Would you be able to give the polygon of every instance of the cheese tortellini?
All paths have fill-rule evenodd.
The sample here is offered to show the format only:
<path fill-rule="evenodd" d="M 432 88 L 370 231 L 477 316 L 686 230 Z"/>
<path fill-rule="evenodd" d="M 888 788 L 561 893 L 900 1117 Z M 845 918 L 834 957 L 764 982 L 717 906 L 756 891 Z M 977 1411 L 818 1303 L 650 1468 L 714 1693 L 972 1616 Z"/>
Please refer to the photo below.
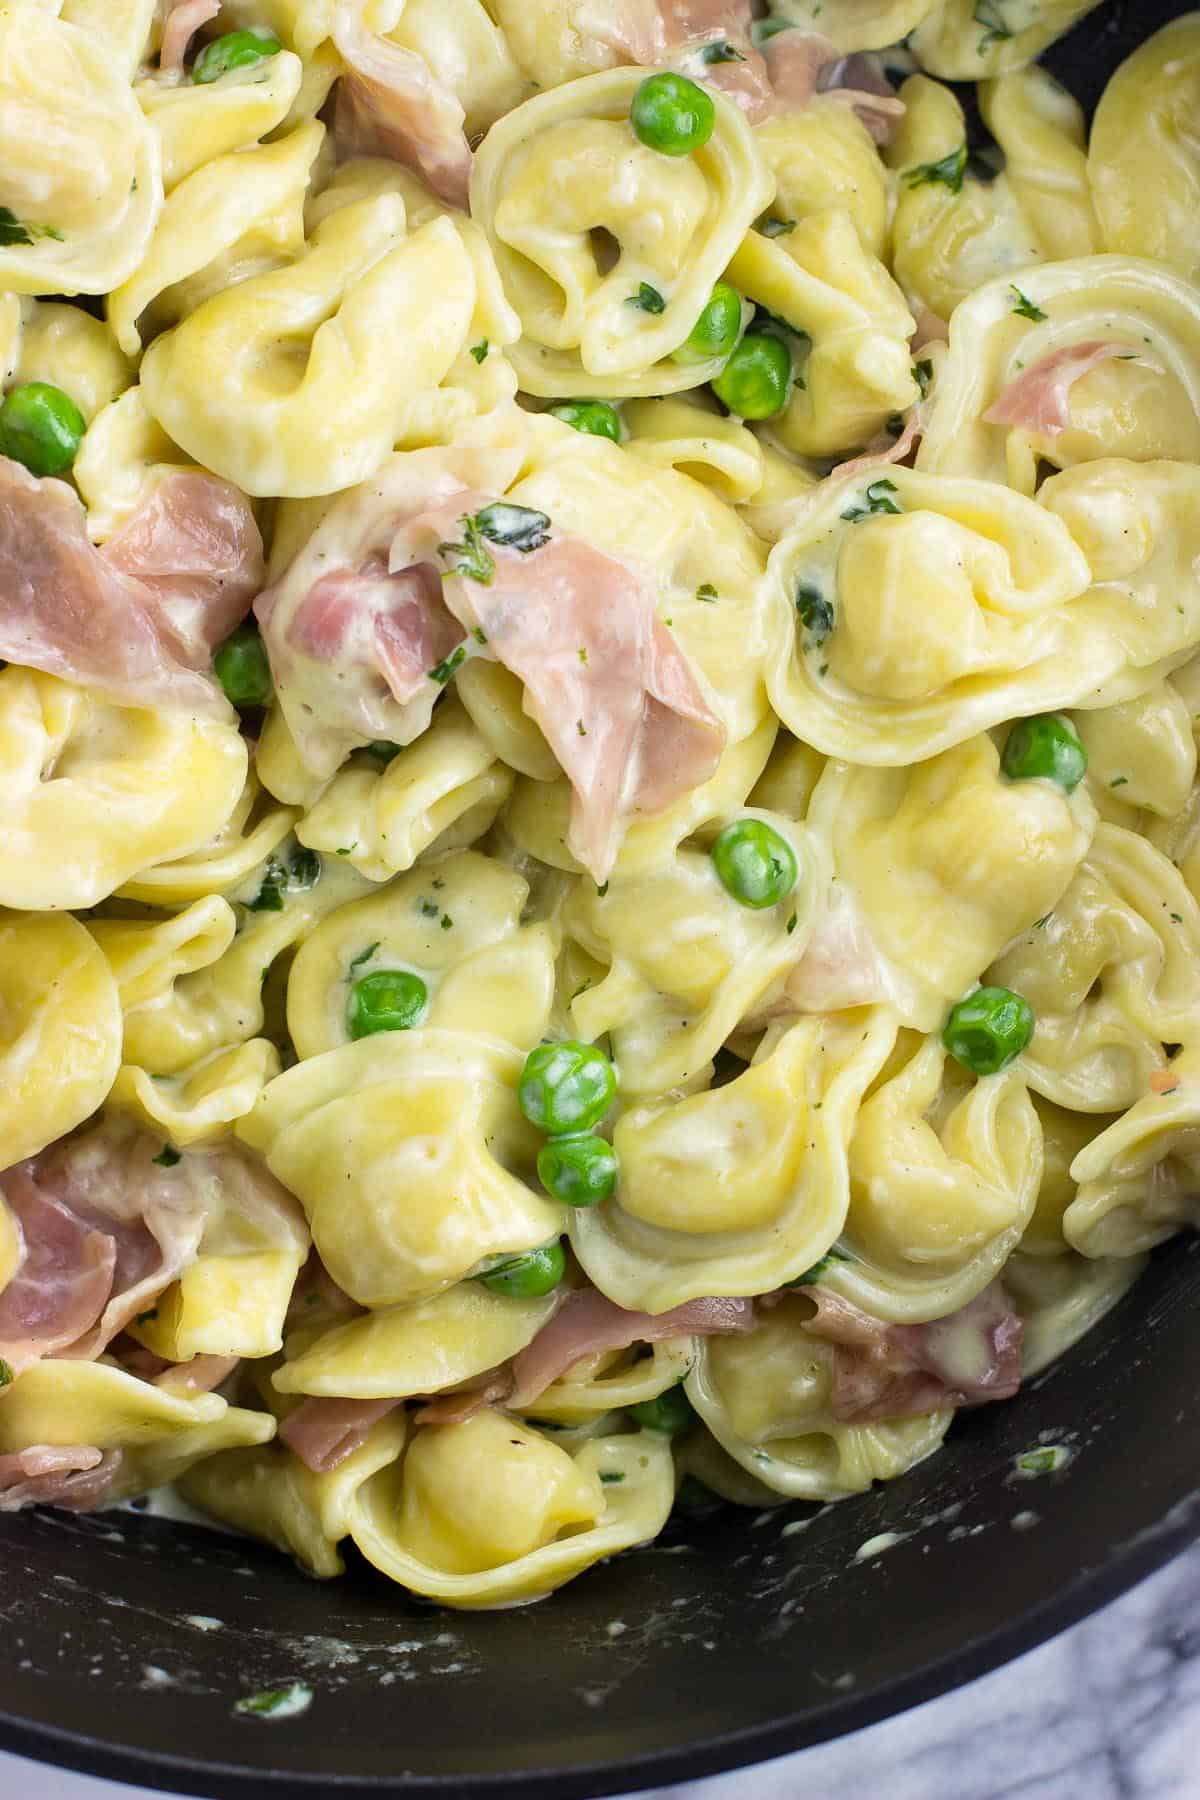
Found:
<path fill-rule="evenodd" d="M 844 1501 L 934 1455 L 960 1409 L 1009 1397 L 1125 1297 L 1153 1248 L 1200 1221 L 1200 309 L 1197 13 L 1153 34 L 1114 75 L 1092 119 L 1037 59 L 1079 20 L 1107 45 L 1099 0 L 263 0 L 7 0 L 0 13 L 0 1397 L 0 1508 L 107 1505 L 173 1482 L 190 1505 L 330 1579 L 352 1550 L 423 1603 L 480 1609 L 529 1603 L 657 1535 L 679 1507 Z"/>

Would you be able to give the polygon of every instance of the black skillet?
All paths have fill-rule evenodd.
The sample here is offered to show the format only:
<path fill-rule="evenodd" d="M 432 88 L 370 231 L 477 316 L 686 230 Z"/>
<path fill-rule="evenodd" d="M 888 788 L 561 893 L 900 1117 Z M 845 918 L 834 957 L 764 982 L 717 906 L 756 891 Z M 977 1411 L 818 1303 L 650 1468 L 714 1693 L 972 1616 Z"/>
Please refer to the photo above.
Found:
<path fill-rule="evenodd" d="M 673 1528 L 660 1544 L 595 1570 L 536 1608 L 470 1616 L 417 1607 L 360 1564 L 341 1583 L 317 1584 L 253 1544 L 128 1513 L 80 1519 L 49 1512 L 0 1519 L 0 1746 L 103 1776 L 210 1797 L 378 1796 L 413 1793 L 468 1800 L 484 1795 L 588 1797 L 649 1787 L 756 1761 L 854 1729 L 973 1678 L 1101 1606 L 1200 1535 L 1200 1384 L 1197 1380 L 1200 1240 L 1168 1245 L 1124 1302 L 1056 1367 L 1010 1402 L 960 1417 L 942 1453 L 904 1478 L 819 1515 L 799 1506 L 760 1516 L 729 1510 Z M 1055 72 L 1090 108 L 1119 59 L 1182 6 L 1166 0 L 1117 0 L 1087 18 L 1047 59 Z M 235 1715 L 238 1697 L 297 1679 L 314 1690 L 309 1710 L 282 1722 Z M 1061 1475 L 1015 1483 L 1011 1459 L 1044 1434 L 1077 1447 Z M 910 1533 L 884 1555 L 856 1562 L 863 1542 L 885 1532 Z"/>

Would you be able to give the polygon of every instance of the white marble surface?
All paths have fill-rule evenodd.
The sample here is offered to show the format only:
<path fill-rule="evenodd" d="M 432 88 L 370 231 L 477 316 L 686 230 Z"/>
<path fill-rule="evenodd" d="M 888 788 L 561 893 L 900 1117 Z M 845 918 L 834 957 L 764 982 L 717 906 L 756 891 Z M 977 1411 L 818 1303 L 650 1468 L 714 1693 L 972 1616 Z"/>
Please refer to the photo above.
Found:
<path fill-rule="evenodd" d="M 1200 1792 L 1200 1550 L 1198 1546 L 1105 1610 L 1066 1634 L 970 1686 L 853 1736 L 751 1770 L 664 1790 L 640 1800 L 799 1800 L 800 1795 L 878 1796 L 880 1800 L 1143 1800 L 1196 1800 Z M 79 1777 L 0 1754 L 0 1797 L 17 1800 L 145 1800 L 145 1791 Z"/>

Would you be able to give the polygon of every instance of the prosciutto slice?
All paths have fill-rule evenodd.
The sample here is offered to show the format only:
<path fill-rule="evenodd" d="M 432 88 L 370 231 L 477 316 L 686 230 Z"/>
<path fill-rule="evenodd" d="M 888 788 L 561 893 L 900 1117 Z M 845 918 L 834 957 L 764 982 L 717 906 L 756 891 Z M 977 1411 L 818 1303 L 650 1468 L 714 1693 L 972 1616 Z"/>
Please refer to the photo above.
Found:
<path fill-rule="evenodd" d="M 17 1165 L 0 1178 L 0 1188 L 21 1233 L 22 1255 L 14 1277 L 0 1293 L 0 1358 L 15 1376 L 38 1359 L 64 1349 L 93 1329 L 109 1300 L 116 1271 L 116 1241 L 106 1232 L 91 1226 L 30 1176 L 27 1165 Z"/>
<path fill-rule="evenodd" d="M 376 1424 L 404 1402 L 398 1398 L 369 1401 L 318 1397 L 304 1399 L 280 1425 L 278 1435 L 311 1471 L 320 1474 L 333 1470 L 361 1447 Z"/>
<path fill-rule="evenodd" d="M 93 1446 L 60 1447 L 37 1445 L 15 1453 L 0 1455 L 0 1513 L 13 1513 L 32 1505 L 46 1504 L 82 1512 L 104 1503 L 121 1462 L 121 1451 L 104 1452 Z"/>
<path fill-rule="evenodd" d="M 586 1356 L 625 1349 L 636 1343 L 653 1343 L 676 1337 L 748 1332 L 755 1327 L 754 1301 L 738 1297 L 706 1297 L 693 1300 L 657 1315 L 623 1309 L 594 1288 L 580 1288 L 569 1293 L 552 1319 L 511 1362 L 512 1387 L 506 1403 L 521 1408 L 536 1400 L 558 1377 Z"/>
<path fill-rule="evenodd" d="M 226 484 L 204 477 L 169 477 L 189 484 L 152 497 L 149 517 L 135 516 L 117 540 L 112 555 L 97 550 L 88 538 L 83 508 L 74 492 L 61 480 L 38 480 L 15 462 L 0 457 L 0 658 L 90 687 L 119 705 L 157 706 L 228 715 L 228 705 L 207 672 L 212 649 L 244 609 L 261 574 L 261 543 L 245 502 Z M 215 574 L 197 570 L 198 546 L 220 544 Z M 189 512 L 190 505 L 216 504 L 220 515 Z"/>
<path fill-rule="evenodd" d="M 338 86 L 335 135 L 343 155 L 385 155 L 405 164 L 422 176 L 437 195 L 450 204 L 466 209 L 472 157 L 464 132 L 465 111 L 453 92 L 436 78 L 422 57 L 369 30 L 363 19 L 364 0 L 339 0 L 334 17 L 333 39 L 347 69 Z"/>
<path fill-rule="evenodd" d="M 818 1308 L 805 1330 L 833 1345 L 831 1409 L 835 1418 L 854 1424 L 1009 1398 L 1020 1388 L 1023 1322 L 1013 1310 L 1001 1285 L 996 1281 L 963 1308 L 948 1317 L 917 1326 L 886 1324 L 817 1284 L 806 1291 Z"/>
<path fill-rule="evenodd" d="M 894 439 L 885 435 L 875 441 L 860 455 L 835 467 L 827 478 L 832 483 L 881 467 L 903 463 L 911 456 L 924 429 L 924 412 L 921 404 L 911 408 L 902 432 Z"/>
<path fill-rule="evenodd" d="M 1135 352 L 1119 343 L 1087 341 L 1057 351 L 1032 365 L 1006 387 L 983 415 L 984 422 L 1018 427 L 1052 439 L 1071 425 L 1070 393 L 1074 384 L 1092 369 L 1109 359 L 1134 356 Z"/>
<path fill-rule="evenodd" d="M 217 18 L 221 9 L 221 0 L 166 0 L 159 63 L 163 72 L 182 73 L 191 38 L 205 25 Z"/>
<path fill-rule="evenodd" d="M 495 570 L 486 582 L 459 573 L 445 578 L 446 605 L 471 636 L 475 653 L 500 662 L 523 682 L 525 710 L 540 727 L 574 790 L 568 847 L 598 883 L 608 878 L 624 823 L 632 814 L 659 812 L 713 774 L 725 743 L 725 729 L 710 708 L 682 651 L 656 612 L 651 581 L 579 538 L 554 532 L 539 548 L 526 552 L 488 543 Z M 488 500 L 479 494 L 462 494 L 442 509 L 424 515 L 398 536 L 391 555 L 393 568 L 433 554 Z"/>
<path fill-rule="evenodd" d="M 207 474 L 184 471 L 164 477 L 123 528 L 102 548 L 101 555 L 110 566 L 138 581 L 154 597 L 181 650 L 188 668 L 206 669 L 214 651 L 245 616 L 266 579 L 262 539 L 247 498 L 230 483 Z"/>

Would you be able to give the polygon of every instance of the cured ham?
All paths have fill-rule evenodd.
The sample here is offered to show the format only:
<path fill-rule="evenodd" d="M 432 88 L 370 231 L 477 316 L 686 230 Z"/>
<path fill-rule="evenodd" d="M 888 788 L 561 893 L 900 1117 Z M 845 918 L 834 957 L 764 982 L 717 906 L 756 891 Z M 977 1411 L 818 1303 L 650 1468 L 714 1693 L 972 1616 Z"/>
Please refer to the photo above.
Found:
<path fill-rule="evenodd" d="M 725 729 L 710 709 L 683 652 L 656 613 L 651 585 L 625 565 L 568 534 L 552 534 L 529 550 L 488 542 L 483 581 L 468 573 L 463 562 L 445 580 L 446 604 L 473 640 L 472 652 L 500 662 L 525 684 L 524 708 L 540 727 L 574 790 L 568 847 L 599 883 L 606 879 L 616 854 L 622 825 L 632 814 L 658 812 L 711 776 L 725 743 Z M 392 555 L 393 567 L 435 554 L 480 512 L 481 495 L 463 494 L 442 509 L 423 515 L 398 536 Z"/>
<path fill-rule="evenodd" d="M 911 456 L 924 429 L 924 411 L 919 403 L 911 409 L 901 433 L 895 438 L 884 436 L 873 443 L 860 455 L 835 467 L 827 479 L 832 482 L 861 474 L 875 468 L 902 463 Z"/>
<path fill-rule="evenodd" d="M 466 209 L 472 157 L 464 132 L 465 110 L 451 90 L 438 81 L 422 57 L 369 30 L 363 19 L 363 0 L 340 0 L 334 15 L 333 39 L 347 69 L 338 86 L 335 132 L 339 147 L 345 155 L 370 154 L 388 156 L 417 171 L 441 199 Z"/>
<path fill-rule="evenodd" d="M 221 9 L 221 0 L 166 0 L 159 63 L 163 72 L 182 73 L 191 38 L 205 25 L 217 18 Z"/>
<path fill-rule="evenodd" d="M 112 556 L 96 549 L 88 538 L 83 508 L 74 492 L 61 480 L 38 480 L 16 463 L 0 457 L 0 658 L 87 686 L 120 705 L 152 705 L 226 715 L 228 705 L 207 672 L 212 645 L 227 633 L 228 621 L 244 611 L 261 570 L 261 544 L 252 520 L 242 515 L 227 484 L 187 476 L 187 494 L 212 501 L 220 489 L 220 518 L 202 526 L 193 515 L 186 530 L 180 524 L 185 503 L 178 488 L 150 500 L 151 515 L 130 520 Z M 208 530 L 223 547 L 216 575 L 200 573 L 195 560 Z"/>
<path fill-rule="evenodd" d="M 372 1401 L 312 1397 L 305 1399 L 279 1426 L 279 1438 L 315 1473 L 326 1473 L 336 1468 L 363 1445 L 373 1426 L 404 1402 L 395 1398 Z"/>
<path fill-rule="evenodd" d="M 0 1456 L 0 1513 L 12 1513 L 34 1505 L 53 1505 L 76 1511 L 88 1511 L 105 1502 L 121 1462 L 121 1451 L 104 1452 L 93 1446 L 58 1447 L 41 1445 Z"/>
<path fill-rule="evenodd" d="M 1126 346 L 1113 342 L 1087 341 L 1057 351 L 1033 364 L 1005 388 L 983 415 L 984 422 L 1022 428 L 1045 437 L 1055 438 L 1071 425 L 1070 395 L 1073 385 L 1095 367 L 1113 358 L 1131 358 L 1137 354 Z"/>
<path fill-rule="evenodd" d="M 15 1275 L 0 1293 L 0 1358 L 14 1376 L 38 1359 L 64 1349 L 92 1330 L 109 1300 L 116 1270 L 116 1243 L 112 1236 L 86 1222 L 28 1174 L 28 1166 L 16 1166 L 0 1178 L 0 1188 L 21 1233 L 21 1257 Z"/>
<path fill-rule="evenodd" d="M 247 498 L 229 482 L 200 472 L 180 471 L 161 480 L 123 528 L 105 544 L 100 554 L 110 566 L 135 579 L 153 596 L 176 641 L 186 666 L 199 670 L 207 667 L 214 651 L 245 616 L 266 579 L 262 539 Z"/>
<path fill-rule="evenodd" d="M 625 1349 L 636 1343 L 653 1343 L 676 1337 L 746 1332 L 755 1328 L 754 1301 L 738 1297 L 707 1297 L 695 1299 L 659 1314 L 630 1311 L 617 1305 L 595 1288 L 582 1288 L 569 1293 L 556 1313 L 512 1363 L 512 1387 L 506 1403 L 521 1408 L 536 1400 L 557 1378 L 585 1357 Z"/>
<path fill-rule="evenodd" d="M 830 1408 L 835 1418 L 854 1424 L 1009 1398 L 1020 1387 L 1023 1323 L 1012 1309 L 999 1282 L 994 1283 L 956 1313 L 923 1325 L 886 1324 L 819 1285 L 806 1290 L 818 1309 L 804 1329 L 833 1346 Z"/>

